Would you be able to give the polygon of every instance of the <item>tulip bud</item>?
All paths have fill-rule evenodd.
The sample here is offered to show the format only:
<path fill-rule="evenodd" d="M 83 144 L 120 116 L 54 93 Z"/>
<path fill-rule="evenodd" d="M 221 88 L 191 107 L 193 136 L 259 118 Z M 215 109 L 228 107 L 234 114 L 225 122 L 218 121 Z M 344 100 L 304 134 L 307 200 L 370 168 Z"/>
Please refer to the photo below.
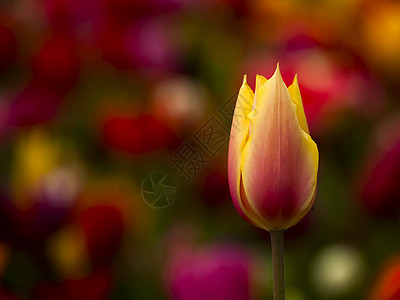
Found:
<path fill-rule="evenodd" d="M 255 94 L 248 85 L 245 77 L 239 93 L 234 113 L 230 139 L 228 161 L 229 183 L 231 195 L 235 206 L 240 215 L 247 221 L 255 226 L 269 231 L 284 230 L 297 223 L 304 217 L 311 208 L 315 199 L 319 155 L 317 146 L 310 136 L 296 76 L 291 86 L 287 88 L 281 76 L 278 66 L 273 76 L 268 80 L 261 76 L 257 76 Z"/>

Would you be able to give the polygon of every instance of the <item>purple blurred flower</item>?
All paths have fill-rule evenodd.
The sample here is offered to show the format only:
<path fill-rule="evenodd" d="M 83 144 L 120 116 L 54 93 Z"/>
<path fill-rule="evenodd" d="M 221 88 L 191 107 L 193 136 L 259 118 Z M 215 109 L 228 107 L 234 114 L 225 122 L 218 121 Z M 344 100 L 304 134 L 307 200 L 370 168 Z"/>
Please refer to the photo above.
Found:
<path fill-rule="evenodd" d="M 174 300 L 201 300 L 205 299 L 214 300 L 246 300 L 250 299 L 251 290 L 251 261 L 249 255 L 241 248 L 232 244 L 217 245 L 204 249 L 196 249 L 191 251 L 187 249 L 172 259 L 167 271 L 167 286 Z"/>

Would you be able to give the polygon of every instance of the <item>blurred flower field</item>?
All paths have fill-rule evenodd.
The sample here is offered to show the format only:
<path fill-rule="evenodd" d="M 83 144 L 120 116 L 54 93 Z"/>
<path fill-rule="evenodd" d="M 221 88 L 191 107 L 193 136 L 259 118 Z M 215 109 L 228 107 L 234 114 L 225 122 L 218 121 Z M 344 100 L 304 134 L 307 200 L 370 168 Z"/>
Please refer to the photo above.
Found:
<path fill-rule="evenodd" d="M 272 299 L 272 286 L 269 235 L 247 224 L 236 212 L 229 193 L 227 174 L 227 151 L 233 108 L 244 73 L 253 89 L 257 73 L 270 77 L 279 61 L 283 79 L 289 86 L 297 73 L 310 132 L 318 145 L 320 156 L 317 193 L 314 208 L 305 219 L 285 233 L 287 300 L 340 299 L 395 300 L 400 299 L 400 20 L 400 2 L 393 0 L 328 0 L 318 1 L 270 0 L 1 0 L 0 9 L 0 300 L 30 299 L 91 300 L 113 299 L 228 300 Z"/>

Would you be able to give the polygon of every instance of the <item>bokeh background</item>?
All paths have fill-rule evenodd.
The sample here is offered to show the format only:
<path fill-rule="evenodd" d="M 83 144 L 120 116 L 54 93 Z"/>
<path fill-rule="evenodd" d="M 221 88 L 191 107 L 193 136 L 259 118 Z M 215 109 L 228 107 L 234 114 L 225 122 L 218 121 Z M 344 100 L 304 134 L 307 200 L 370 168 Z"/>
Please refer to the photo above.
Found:
<path fill-rule="evenodd" d="M 229 300 L 272 299 L 272 286 L 269 235 L 247 224 L 236 212 L 230 198 L 227 182 L 227 140 L 230 128 L 230 114 L 244 73 L 253 87 L 256 73 L 271 77 L 278 61 L 286 84 L 290 85 L 297 72 L 310 130 L 320 149 L 320 164 L 318 192 L 314 208 L 306 219 L 286 232 L 286 283 L 288 300 L 324 299 L 400 300 L 400 5 L 399 1 L 339 0 L 272 0 L 0 0 L 0 299 L 87 300 L 114 299 Z M 156 186 L 148 193 L 149 175 Z M 161 177 L 169 178 L 168 184 L 157 185 Z"/>

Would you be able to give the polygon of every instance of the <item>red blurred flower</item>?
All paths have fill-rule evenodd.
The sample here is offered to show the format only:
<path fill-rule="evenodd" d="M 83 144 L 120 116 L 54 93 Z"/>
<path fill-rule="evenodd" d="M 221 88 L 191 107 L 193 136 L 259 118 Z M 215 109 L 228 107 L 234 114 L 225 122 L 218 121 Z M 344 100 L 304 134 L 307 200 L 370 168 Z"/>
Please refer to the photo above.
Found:
<path fill-rule="evenodd" d="M 50 88 L 60 89 L 65 91 L 71 88 L 78 82 L 80 63 L 74 42 L 70 38 L 61 35 L 57 35 L 48 40 L 43 46 L 37 55 L 33 58 L 32 65 L 33 74 L 35 79 L 41 81 Z"/>
<path fill-rule="evenodd" d="M 0 72 L 7 68 L 15 59 L 17 55 L 17 43 L 16 38 L 13 32 L 8 28 L 2 24 L 0 22 L 0 46 L 1 44 L 0 51 Z"/>
<path fill-rule="evenodd" d="M 80 221 L 86 236 L 87 248 L 89 256 L 95 266 L 107 264 L 111 262 L 118 250 L 124 233 L 124 227 L 122 213 L 115 207 L 108 205 L 97 205 L 84 210 L 80 215 Z"/>
<path fill-rule="evenodd" d="M 201 300 L 205 299 L 214 300 L 246 300 L 250 299 L 251 267 L 251 262 L 247 253 L 242 249 L 234 245 L 226 244 L 228 245 L 218 245 L 204 249 L 198 249 L 181 253 L 171 260 L 166 273 L 167 287 L 175 300 Z"/>
<path fill-rule="evenodd" d="M 396 300 L 400 299 L 400 260 L 397 256 L 397 258 L 391 260 L 385 267 L 381 272 L 379 276 L 373 286 L 373 290 L 369 299 L 372 300 Z"/>
<path fill-rule="evenodd" d="M 142 153 L 176 145 L 177 138 L 170 128 L 163 123 L 151 116 L 147 115 L 142 115 L 135 118 L 111 117 L 105 121 L 103 129 L 103 138 L 106 144 L 112 147 L 135 154 L 140 154 Z"/>

